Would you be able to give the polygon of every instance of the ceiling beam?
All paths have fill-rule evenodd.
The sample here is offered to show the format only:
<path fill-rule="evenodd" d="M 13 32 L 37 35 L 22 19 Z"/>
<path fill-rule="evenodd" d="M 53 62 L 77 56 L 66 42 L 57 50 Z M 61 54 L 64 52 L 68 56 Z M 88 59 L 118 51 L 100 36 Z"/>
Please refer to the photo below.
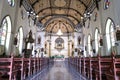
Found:
<path fill-rule="evenodd" d="M 69 12 L 69 8 L 71 4 L 72 1 L 70 0 L 68 7 L 67 15 Z"/>
<path fill-rule="evenodd" d="M 57 9 L 68 9 L 72 10 L 76 12 L 81 16 L 83 17 L 83 16 L 80 12 L 75 9 L 71 8 L 59 7 L 46 7 L 48 8 L 44 8 L 40 10 L 36 13 L 37 15 L 43 11 L 47 9 L 52 9 L 50 8 Z"/>
<path fill-rule="evenodd" d="M 49 14 L 47 15 L 46 15 L 39 19 L 40 22 L 44 19 L 49 16 L 68 16 L 74 18 L 74 20 L 76 20 L 79 24 L 80 21 L 78 19 L 71 15 L 63 14 Z"/>
<path fill-rule="evenodd" d="M 51 9 L 52 5 L 51 0 L 49 0 L 51 12 L 52 15 L 52 7 Z"/>
<path fill-rule="evenodd" d="M 82 0 L 78 0 L 85 6 L 86 9 L 87 7 L 87 6 Z"/>
<path fill-rule="evenodd" d="M 36 3 L 40 1 L 38 0 L 35 1 L 31 4 L 32 8 L 33 8 Z"/>

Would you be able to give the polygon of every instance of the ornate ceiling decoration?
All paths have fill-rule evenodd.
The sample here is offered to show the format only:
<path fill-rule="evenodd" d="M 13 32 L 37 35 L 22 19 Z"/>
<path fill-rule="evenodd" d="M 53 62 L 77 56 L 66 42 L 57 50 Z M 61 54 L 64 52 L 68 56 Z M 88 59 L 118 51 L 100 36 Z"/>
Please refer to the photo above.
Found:
<path fill-rule="evenodd" d="M 35 13 L 35 14 L 39 16 L 40 17 L 37 17 L 40 23 L 41 22 L 42 24 L 46 24 L 47 21 L 52 19 L 53 23 L 54 22 L 54 23 L 58 21 L 59 23 L 59 20 L 56 19 L 59 19 L 60 18 L 61 19 L 61 17 L 66 19 L 67 20 L 64 20 L 69 22 L 68 20 L 71 20 L 69 21 L 73 22 L 74 25 L 76 25 L 80 23 L 81 23 L 82 20 L 80 19 L 83 19 L 84 15 L 86 12 L 90 12 L 93 11 L 93 10 L 95 7 L 96 6 L 95 3 L 96 0 L 23 0 L 25 3 L 25 1 L 29 3 L 31 7 L 31 11 L 32 9 Z M 59 18 L 55 19 L 52 18 L 54 17 L 58 17 Z M 67 22 L 64 22 L 61 20 L 60 20 L 61 22 L 65 23 Z M 55 20 L 57 21 L 54 21 L 53 21 L 54 19 Z M 48 25 L 51 26 L 51 25 L 52 24 Z M 67 19 L 65 18 L 69 18 Z M 68 23 L 70 24 L 72 23 L 70 23 Z M 71 29 L 70 31 L 72 31 Z M 55 32 L 54 30 L 53 32 Z"/>
<path fill-rule="evenodd" d="M 57 33 L 58 31 L 59 28 L 63 33 L 72 33 L 74 31 L 74 27 L 73 29 L 72 24 L 69 24 L 71 23 L 66 20 L 67 19 L 61 18 L 56 18 L 52 20 L 46 25 L 46 29 L 45 30 L 49 33 Z"/>

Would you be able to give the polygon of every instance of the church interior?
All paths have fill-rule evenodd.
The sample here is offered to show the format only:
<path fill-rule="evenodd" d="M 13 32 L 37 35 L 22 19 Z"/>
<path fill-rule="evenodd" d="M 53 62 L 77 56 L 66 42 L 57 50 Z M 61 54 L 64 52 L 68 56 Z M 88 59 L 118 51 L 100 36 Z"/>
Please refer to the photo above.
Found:
<path fill-rule="evenodd" d="M 120 80 L 120 16 L 120 8 L 119 6 L 120 0 L 0 0 L 0 80 Z"/>

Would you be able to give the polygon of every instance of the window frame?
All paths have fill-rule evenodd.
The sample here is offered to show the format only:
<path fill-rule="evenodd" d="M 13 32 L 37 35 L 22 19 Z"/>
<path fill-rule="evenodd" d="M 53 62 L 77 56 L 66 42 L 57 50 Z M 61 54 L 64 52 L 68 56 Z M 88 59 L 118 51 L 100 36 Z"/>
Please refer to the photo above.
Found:
<path fill-rule="evenodd" d="M 3 25 L 5 24 L 3 24 L 5 20 L 7 21 L 6 24 L 7 24 L 6 27 L 6 32 L 5 30 L 6 34 L 5 39 L 4 41 L 4 44 L 2 45 L 0 43 L 0 46 L 5 46 L 4 47 L 4 49 L 6 53 L 9 49 L 11 37 L 11 29 L 12 31 L 11 27 L 12 29 L 12 24 L 11 17 L 8 15 L 7 15 L 2 19 L 1 26 L 0 28 L 2 29 L 4 26 Z"/>
<path fill-rule="evenodd" d="M 113 46 L 114 48 L 115 44 L 115 40 L 116 42 L 115 35 L 115 26 L 114 21 L 110 18 L 108 18 L 106 22 L 105 28 L 106 26 L 106 33 L 105 31 L 106 35 L 106 39 L 107 47 L 108 52 L 110 52 Z M 113 26 L 112 27 L 112 25 L 113 25 Z"/>

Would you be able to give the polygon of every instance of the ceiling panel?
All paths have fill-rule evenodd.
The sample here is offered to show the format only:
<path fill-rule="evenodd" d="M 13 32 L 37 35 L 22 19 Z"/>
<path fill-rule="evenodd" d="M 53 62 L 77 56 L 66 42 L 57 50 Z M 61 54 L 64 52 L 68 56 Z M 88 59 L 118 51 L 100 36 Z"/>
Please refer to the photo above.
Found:
<path fill-rule="evenodd" d="M 48 27 L 48 28 L 46 28 L 47 32 L 48 30 L 49 32 L 49 27 L 54 26 L 52 25 L 56 23 L 54 22 L 58 22 L 63 20 L 62 26 L 63 26 L 63 22 L 65 24 L 68 26 L 67 23 L 65 22 L 69 22 L 68 24 L 72 24 L 72 22 L 75 26 L 76 25 L 81 22 L 81 17 L 85 18 L 84 17 L 84 12 L 85 14 L 86 10 L 90 11 L 90 7 L 93 3 L 93 0 L 27 0 L 28 2 L 31 6 L 36 14 L 37 15 L 39 16 L 38 19 L 43 25 L 47 23 L 45 22 L 49 22 L 49 20 L 55 17 L 55 16 L 59 18 L 55 19 L 53 19 L 52 22 L 52 24 L 45 26 Z M 65 27 L 62 27 L 61 28 L 63 32 L 69 31 L 73 31 L 73 27 L 74 28 L 76 27 L 70 25 L 68 25 L 72 27 L 68 27 L 68 28 L 66 31 Z M 55 27 L 51 29 L 55 31 L 52 32 L 56 32 L 58 28 L 59 27 Z M 55 26 L 59 26 L 57 25 L 59 24 L 55 25 Z"/>

